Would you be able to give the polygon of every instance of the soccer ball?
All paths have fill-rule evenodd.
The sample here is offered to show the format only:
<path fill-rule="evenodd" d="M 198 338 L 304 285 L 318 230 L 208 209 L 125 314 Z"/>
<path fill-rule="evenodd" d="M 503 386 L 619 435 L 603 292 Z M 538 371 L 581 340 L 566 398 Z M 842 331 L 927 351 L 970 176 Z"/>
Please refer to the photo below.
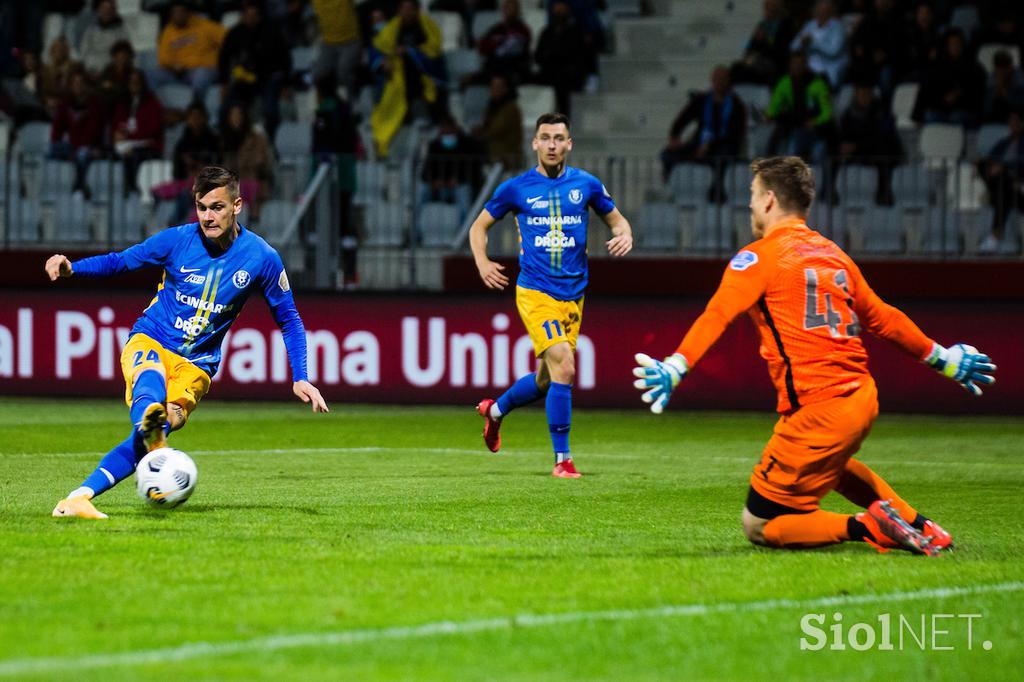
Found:
<path fill-rule="evenodd" d="M 186 501 L 195 490 L 197 479 L 197 468 L 192 459 L 185 453 L 169 447 L 162 447 L 149 452 L 139 463 L 136 468 L 137 488 L 138 495 L 151 506 L 164 509 L 176 507 Z"/>

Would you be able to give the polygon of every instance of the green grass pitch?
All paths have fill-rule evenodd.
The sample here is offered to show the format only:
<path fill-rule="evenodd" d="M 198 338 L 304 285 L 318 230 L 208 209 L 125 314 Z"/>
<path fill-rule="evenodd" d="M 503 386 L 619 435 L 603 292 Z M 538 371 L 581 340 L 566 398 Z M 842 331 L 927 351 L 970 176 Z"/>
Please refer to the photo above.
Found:
<path fill-rule="evenodd" d="M 49 511 L 126 432 L 127 410 L 116 401 L 52 401 L 0 399 L 0 679 L 388 679 L 529 680 L 754 679 L 1018 679 L 1024 662 L 1024 530 L 1019 522 L 1024 473 L 1024 419 L 882 416 L 860 455 L 905 497 L 952 532 L 960 548 L 934 560 L 852 544 L 811 551 L 770 551 L 749 546 L 738 527 L 749 475 L 774 422 L 770 414 L 615 412 L 577 409 L 571 437 L 582 480 L 553 480 L 543 410 L 523 410 L 506 420 L 502 454 L 488 454 L 479 439 L 480 421 L 471 408 L 414 408 L 334 405 L 330 415 L 311 415 L 301 405 L 206 402 L 171 444 L 193 455 L 200 471 L 198 491 L 186 505 L 169 513 L 150 512 L 136 496 L 132 478 L 98 500 L 108 522 L 52 519 Z M 882 637 L 880 618 L 890 613 L 894 650 L 800 650 L 802 617 L 824 613 L 827 635 L 841 613 L 844 640 L 859 622 L 858 643 Z M 824 507 L 851 512 L 848 502 L 830 495 Z M 917 643 L 925 617 L 925 650 Z"/>

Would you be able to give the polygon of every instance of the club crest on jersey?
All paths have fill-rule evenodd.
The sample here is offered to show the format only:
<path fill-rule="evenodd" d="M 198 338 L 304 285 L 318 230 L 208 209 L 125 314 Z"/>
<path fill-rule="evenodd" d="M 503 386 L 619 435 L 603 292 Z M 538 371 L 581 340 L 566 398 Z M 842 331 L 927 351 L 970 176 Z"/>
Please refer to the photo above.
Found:
<path fill-rule="evenodd" d="M 573 188 L 568 194 L 569 201 L 574 204 L 578 204 L 582 202 L 583 198 L 583 194 L 581 190 L 577 188 Z"/>
<path fill-rule="evenodd" d="M 232 281 L 236 288 L 243 289 L 249 284 L 251 278 L 248 272 L 244 270 L 240 270 L 235 273 L 232 278 Z"/>
<path fill-rule="evenodd" d="M 748 250 L 744 250 L 737 253 L 731 260 L 729 266 L 732 270 L 743 271 L 754 265 L 758 262 L 758 257 L 756 253 Z"/>

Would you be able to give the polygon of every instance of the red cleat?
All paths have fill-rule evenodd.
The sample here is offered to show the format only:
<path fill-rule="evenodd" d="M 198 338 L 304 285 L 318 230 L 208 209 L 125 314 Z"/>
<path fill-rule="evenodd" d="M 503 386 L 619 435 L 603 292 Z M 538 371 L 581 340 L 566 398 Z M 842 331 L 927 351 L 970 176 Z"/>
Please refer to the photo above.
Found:
<path fill-rule="evenodd" d="M 930 539 L 930 546 L 940 551 L 952 551 L 955 547 L 951 535 L 940 526 L 933 521 L 929 519 L 924 524 L 921 534 Z"/>
<path fill-rule="evenodd" d="M 552 472 L 552 477 L 567 478 L 580 478 L 581 474 L 576 469 L 571 459 L 569 459 L 557 464 L 556 464 Z"/>
<path fill-rule="evenodd" d="M 939 553 L 939 548 L 931 544 L 931 540 L 915 529 L 899 515 L 888 500 L 877 500 L 870 505 L 866 511 L 856 515 L 856 519 L 865 525 L 871 536 L 864 539 L 882 553 L 887 552 L 894 548 L 904 549 L 913 553 L 935 556 Z"/>
<path fill-rule="evenodd" d="M 486 445 L 491 452 L 498 452 L 501 446 L 501 440 L 499 431 L 500 427 L 500 419 L 495 419 L 490 415 L 491 406 L 496 402 L 492 399 L 485 399 L 478 404 L 477 409 L 478 413 L 484 418 L 485 422 L 483 432 L 483 438 Z"/>

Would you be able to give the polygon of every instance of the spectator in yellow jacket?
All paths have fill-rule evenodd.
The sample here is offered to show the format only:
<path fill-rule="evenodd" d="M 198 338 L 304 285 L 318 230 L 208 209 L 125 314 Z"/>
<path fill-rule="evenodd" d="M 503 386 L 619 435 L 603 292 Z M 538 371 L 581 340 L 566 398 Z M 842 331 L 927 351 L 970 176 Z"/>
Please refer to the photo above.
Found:
<path fill-rule="evenodd" d="M 199 98 L 217 78 L 218 56 L 226 31 L 222 25 L 194 13 L 186 1 L 177 0 L 171 3 L 169 21 L 160 34 L 157 53 L 158 67 L 149 74 L 149 81 L 154 89 L 169 83 L 181 83 L 190 85 Z"/>

